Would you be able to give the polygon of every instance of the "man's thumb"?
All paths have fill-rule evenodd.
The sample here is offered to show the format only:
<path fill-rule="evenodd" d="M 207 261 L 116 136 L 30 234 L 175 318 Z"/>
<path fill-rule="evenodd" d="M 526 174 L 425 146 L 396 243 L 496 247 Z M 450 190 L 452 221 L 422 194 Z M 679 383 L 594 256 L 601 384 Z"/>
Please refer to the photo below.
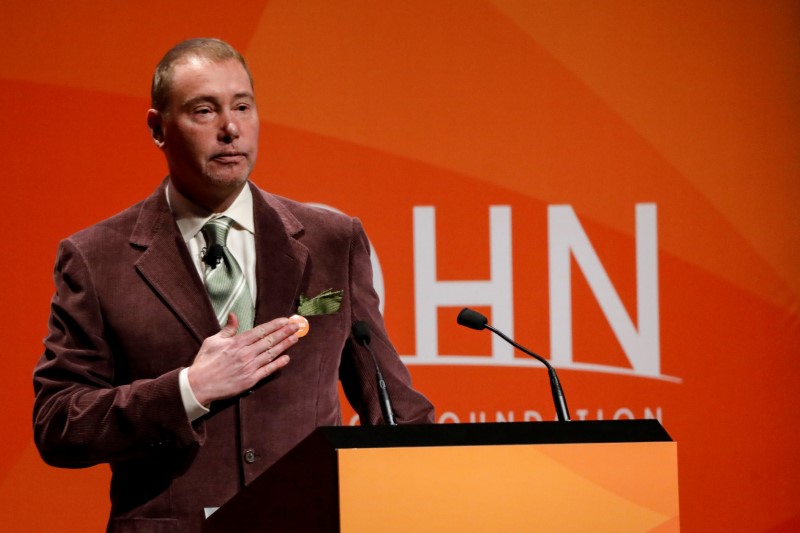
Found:
<path fill-rule="evenodd" d="M 230 312 L 227 318 L 227 322 L 220 332 L 221 337 L 226 338 L 235 336 L 238 330 L 238 319 L 234 313 Z"/>

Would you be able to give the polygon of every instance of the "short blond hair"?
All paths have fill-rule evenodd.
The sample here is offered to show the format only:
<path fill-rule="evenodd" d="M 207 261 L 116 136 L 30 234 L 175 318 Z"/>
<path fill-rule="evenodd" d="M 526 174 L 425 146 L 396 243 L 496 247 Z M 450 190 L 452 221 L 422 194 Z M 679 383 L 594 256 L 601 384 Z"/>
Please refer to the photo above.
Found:
<path fill-rule="evenodd" d="M 157 65 L 152 81 L 151 90 L 151 107 L 162 113 L 167 108 L 170 89 L 175 65 L 184 59 L 190 57 L 198 57 L 208 59 L 212 61 L 223 61 L 234 59 L 240 62 L 247 73 L 252 87 L 253 83 L 252 75 L 243 56 L 227 42 L 214 38 L 194 38 L 179 43 L 169 50 Z"/>

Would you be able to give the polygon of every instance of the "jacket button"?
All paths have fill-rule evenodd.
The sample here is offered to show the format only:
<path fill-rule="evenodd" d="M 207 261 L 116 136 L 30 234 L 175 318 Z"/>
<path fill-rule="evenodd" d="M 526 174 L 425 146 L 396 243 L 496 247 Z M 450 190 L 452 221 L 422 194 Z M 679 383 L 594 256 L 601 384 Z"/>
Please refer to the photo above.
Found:
<path fill-rule="evenodd" d="M 249 449 L 244 452 L 243 457 L 245 462 L 249 464 L 251 464 L 255 462 L 256 458 L 256 454 L 254 450 L 250 449 Z"/>

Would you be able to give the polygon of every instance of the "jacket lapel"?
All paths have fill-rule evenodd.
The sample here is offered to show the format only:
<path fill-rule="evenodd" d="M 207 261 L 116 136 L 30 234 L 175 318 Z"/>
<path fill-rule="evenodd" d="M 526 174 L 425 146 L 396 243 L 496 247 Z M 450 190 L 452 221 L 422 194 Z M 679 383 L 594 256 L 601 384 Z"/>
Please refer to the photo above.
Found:
<path fill-rule="evenodd" d="M 196 269 L 192 262 L 185 244 L 166 200 L 165 187 L 166 181 L 144 202 L 130 241 L 132 245 L 143 249 L 143 253 L 135 266 L 149 285 L 173 311 L 199 342 L 220 329 L 214 312 Z"/>
<path fill-rule="evenodd" d="M 295 315 L 309 250 L 294 238 L 303 231 L 303 226 L 289 210 L 276 197 L 260 190 L 251 184 L 253 196 L 254 222 L 255 222 L 257 295 L 256 306 L 256 325 L 278 317 Z"/>

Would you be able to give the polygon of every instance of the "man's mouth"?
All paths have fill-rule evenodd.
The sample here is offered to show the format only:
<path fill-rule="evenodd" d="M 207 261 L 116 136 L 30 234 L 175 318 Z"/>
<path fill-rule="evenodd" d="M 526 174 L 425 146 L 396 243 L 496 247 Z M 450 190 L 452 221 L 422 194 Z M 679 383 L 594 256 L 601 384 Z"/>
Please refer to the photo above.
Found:
<path fill-rule="evenodd" d="M 245 154 L 241 152 L 224 152 L 222 153 L 215 154 L 212 156 L 212 160 L 225 164 L 231 164 L 239 162 L 241 159 L 245 158 Z"/>

